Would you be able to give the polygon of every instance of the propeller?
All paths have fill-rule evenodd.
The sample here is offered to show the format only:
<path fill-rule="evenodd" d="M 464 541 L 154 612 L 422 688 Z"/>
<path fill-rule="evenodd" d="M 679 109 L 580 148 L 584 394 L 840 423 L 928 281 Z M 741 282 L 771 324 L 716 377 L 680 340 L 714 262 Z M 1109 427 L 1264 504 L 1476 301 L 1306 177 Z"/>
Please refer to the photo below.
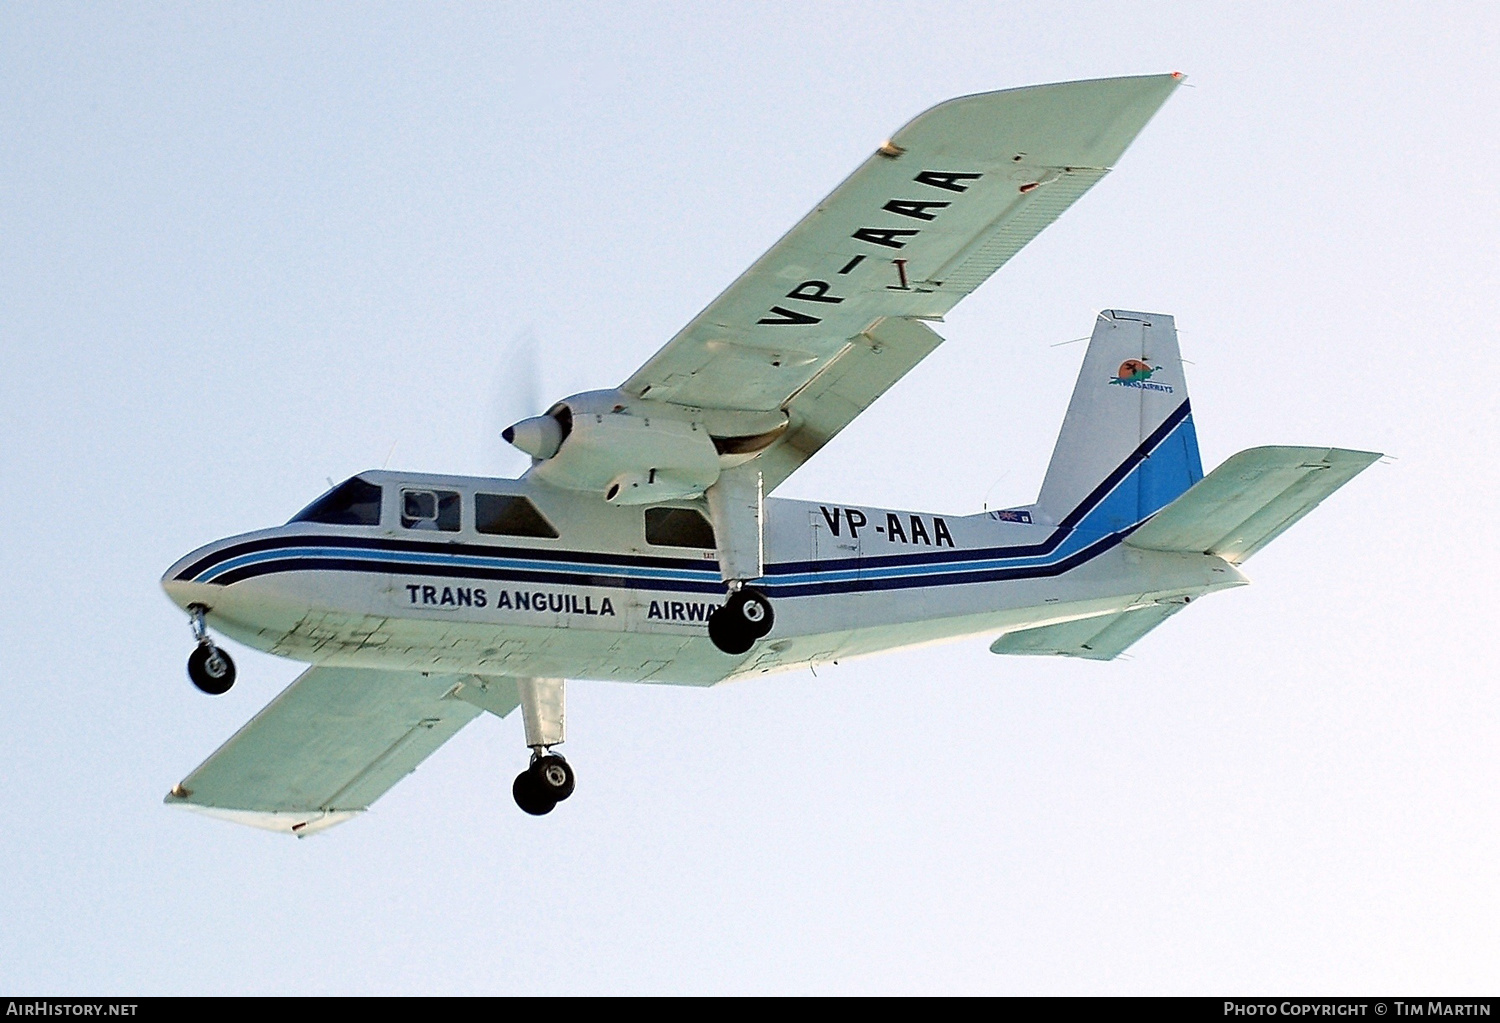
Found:
<path fill-rule="evenodd" d="M 504 436 L 513 425 L 540 415 L 545 409 L 542 385 L 538 339 L 533 328 L 528 326 L 518 331 L 507 350 L 494 380 L 490 419 L 486 426 L 487 445 L 491 448 L 491 459 L 497 470 L 507 476 L 518 476 L 530 467 L 530 461 L 523 452 L 512 446 Z"/>

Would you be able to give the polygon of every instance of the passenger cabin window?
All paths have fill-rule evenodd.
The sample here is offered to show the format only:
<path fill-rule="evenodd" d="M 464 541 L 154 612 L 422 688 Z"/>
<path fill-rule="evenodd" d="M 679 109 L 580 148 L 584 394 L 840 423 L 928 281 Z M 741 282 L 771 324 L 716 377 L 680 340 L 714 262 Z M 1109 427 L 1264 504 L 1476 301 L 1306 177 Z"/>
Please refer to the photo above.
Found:
<path fill-rule="evenodd" d="M 530 500 L 520 496 L 477 493 L 475 497 L 475 529 L 482 534 L 543 538 L 558 538 L 558 532 L 542 515 Z"/>
<path fill-rule="evenodd" d="M 712 526 L 701 513 L 693 509 L 660 507 L 646 509 L 645 514 L 645 534 L 647 542 L 653 545 L 708 549 L 715 549 L 716 544 Z"/>
<path fill-rule="evenodd" d="M 459 530 L 461 500 L 458 492 L 439 490 L 405 489 L 402 493 L 401 519 L 403 527 L 411 529 L 455 532 Z"/>
<path fill-rule="evenodd" d="M 293 517 L 292 522 L 310 522 L 326 524 L 376 526 L 380 524 L 382 496 L 382 487 L 354 477 L 338 485 Z"/>

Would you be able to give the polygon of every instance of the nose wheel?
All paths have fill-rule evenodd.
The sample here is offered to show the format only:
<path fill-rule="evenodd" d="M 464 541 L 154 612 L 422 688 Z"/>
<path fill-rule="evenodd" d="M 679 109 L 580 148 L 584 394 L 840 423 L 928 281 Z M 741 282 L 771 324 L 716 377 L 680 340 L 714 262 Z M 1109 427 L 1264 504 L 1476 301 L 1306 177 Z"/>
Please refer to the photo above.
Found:
<path fill-rule="evenodd" d="M 187 672 L 190 679 L 199 690 L 210 695 L 222 695 L 232 687 L 236 677 L 236 668 L 228 653 L 218 647 L 208 635 L 205 618 L 207 608 L 196 603 L 189 608 L 197 646 L 188 659 Z"/>
<path fill-rule="evenodd" d="M 730 593 L 725 603 L 710 616 L 708 626 L 709 636 L 716 646 L 726 654 L 737 655 L 747 652 L 755 642 L 769 633 L 774 623 L 774 613 L 768 599 L 759 591 L 751 587 L 741 586 Z"/>
<path fill-rule="evenodd" d="M 574 792 L 575 776 L 571 767 L 561 755 L 546 753 L 534 757 L 528 769 L 517 776 L 513 785 L 513 795 L 518 806 L 529 815 L 541 816 L 551 812 L 559 802 L 567 799 Z"/>

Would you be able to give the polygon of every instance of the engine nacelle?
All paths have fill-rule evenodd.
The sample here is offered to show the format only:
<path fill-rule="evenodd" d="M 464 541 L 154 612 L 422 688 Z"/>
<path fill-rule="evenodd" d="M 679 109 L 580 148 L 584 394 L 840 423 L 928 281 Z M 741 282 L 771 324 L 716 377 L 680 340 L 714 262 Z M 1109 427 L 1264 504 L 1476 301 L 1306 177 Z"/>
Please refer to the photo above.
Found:
<path fill-rule="evenodd" d="M 568 489 L 597 492 L 613 503 L 632 504 L 699 496 L 720 477 L 720 454 L 706 426 L 693 420 L 685 408 L 679 416 L 669 407 L 644 407 L 617 392 L 588 392 L 565 399 L 544 415 L 521 421 L 504 431 L 505 440 L 536 458 L 531 471 L 541 480 Z"/>

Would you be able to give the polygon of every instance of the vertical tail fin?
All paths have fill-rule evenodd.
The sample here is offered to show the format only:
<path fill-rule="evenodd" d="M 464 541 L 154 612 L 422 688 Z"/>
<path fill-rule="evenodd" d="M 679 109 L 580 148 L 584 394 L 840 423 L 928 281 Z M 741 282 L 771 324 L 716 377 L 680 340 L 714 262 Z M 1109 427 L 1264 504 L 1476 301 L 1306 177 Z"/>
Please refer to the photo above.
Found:
<path fill-rule="evenodd" d="M 1203 476 L 1174 323 L 1171 315 L 1109 310 L 1100 312 L 1035 509 L 1041 520 L 1074 528 L 1087 520 L 1090 529 L 1103 533 L 1127 528 L 1152 515 L 1187 490 Z"/>

